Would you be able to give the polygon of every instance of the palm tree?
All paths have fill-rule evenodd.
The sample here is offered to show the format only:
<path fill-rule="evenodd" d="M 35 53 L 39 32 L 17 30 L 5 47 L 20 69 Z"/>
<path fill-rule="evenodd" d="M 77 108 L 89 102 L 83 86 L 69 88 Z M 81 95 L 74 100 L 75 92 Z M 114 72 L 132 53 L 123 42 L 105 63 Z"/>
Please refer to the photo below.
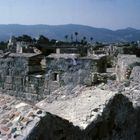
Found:
<path fill-rule="evenodd" d="M 73 34 L 71 34 L 71 42 L 73 42 Z"/>
<path fill-rule="evenodd" d="M 84 35 L 83 39 L 83 43 L 86 44 L 87 44 L 86 38 L 87 39 Z"/>
<path fill-rule="evenodd" d="M 66 42 L 67 42 L 68 36 L 69 35 L 65 35 Z"/>
<path fill-rule="evenodd" d="M 83 38 L 84 42 L 86 39 L 85 35 Z"/>
<path fill-rule="evenodd" d="M 78 32 L 75 32 L 76 40 L 76 42 L 78 42 L 77 35 L 78 37 Z"/>
<path fill-rule="evenodd" d="M 90 37 L 90 41 L 92 42 L 93 41 L 93 37 Z"/>

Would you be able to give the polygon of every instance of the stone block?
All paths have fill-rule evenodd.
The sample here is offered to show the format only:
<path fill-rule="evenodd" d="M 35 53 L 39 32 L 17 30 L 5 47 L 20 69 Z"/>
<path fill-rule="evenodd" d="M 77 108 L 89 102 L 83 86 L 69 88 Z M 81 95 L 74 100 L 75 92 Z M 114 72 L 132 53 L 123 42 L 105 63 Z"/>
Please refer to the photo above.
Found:
<path fill-rule="evenodd" d="M 140 66 L 135 66 L 137 67 L 134 67 L 131 73 L 130 78 L 132 80 L 137 83 L 140 83 Z"/>
<path fill-rule="evenodd" d="M 18 85 L 22 85 L 23 83 L 23 78 L 21 77 L 14 77 L 14 83 Z"/>
<path fill-rule="evenodd" d="M 11 76 L 6 76 L 5 78 L 5 82 L 11 84 L 12 84 L 13 80 L 13 77 Z"/>
<path fill-rule="evenodd" d="M 124 81 L 130 78 L 131 70 L 132 72 L 133 67 L 138 66 L 140 66 L 140 58 L 138 58 L 134 55 L 119 55 L 118 58 L 116 69 L 117 81 Z"/>
<path fill-rule="evenodd" d="M 13 85 L 12 84 L 4 83 L 4 89 L 7 90 L 12 90 L 13 89 Z"/>
<path fill-rule="evenodd" d="M 34 94 L 38 92 L 37 87 L 34 86 L 36 85 L 30 84 L 32 85 L 28 87 L 28 91 L 26 92 L 33 93 L 34 93 Z"/>
<path fill-rule="evenodd" d="M 26 100 L 34 102 L 36 102 L 38 98 L 38 95 L 37 94 L 33 94 L 28 92 L 29 93 L 23 93 L 24 96 Z"/>
<path fill-rule="evenodd" d="M 23 91 L 24 87 L 21 85 L 17 84 L 13 84 L 13 90 L 16 91 L 20 92 Z"/>

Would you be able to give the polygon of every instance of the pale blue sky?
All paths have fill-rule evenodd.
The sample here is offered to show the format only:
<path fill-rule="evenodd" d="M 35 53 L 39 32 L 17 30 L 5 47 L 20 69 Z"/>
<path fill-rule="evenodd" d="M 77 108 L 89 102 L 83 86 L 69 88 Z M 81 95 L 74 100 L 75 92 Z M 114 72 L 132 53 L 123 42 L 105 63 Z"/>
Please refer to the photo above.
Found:
<path fill-rule="evenodd" d="M 0 0 L 0 24 L 47 24 L 52 25 L 67 24 L 71 23 L 75 24 L 79 24 L 88 25 L 96 27 L 103 27 L 113 29 L 117 29 L 121 28 L 132 27 L 140 29 L 140 0 Z"/>

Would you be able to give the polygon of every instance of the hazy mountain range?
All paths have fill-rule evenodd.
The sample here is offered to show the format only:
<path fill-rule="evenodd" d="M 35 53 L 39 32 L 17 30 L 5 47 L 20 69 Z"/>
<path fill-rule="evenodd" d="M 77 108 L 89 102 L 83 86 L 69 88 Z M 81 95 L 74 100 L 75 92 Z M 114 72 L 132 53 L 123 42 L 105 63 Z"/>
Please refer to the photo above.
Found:
<path fill-rule="evenodd" d="M 22 35 L 25 34 L 29 35 L 33 37 L 38 37 L 39 35 L 43 35 L 48 37 L 50 39 L 65 40 L 65 35 L 69 35 L 69 36 L 68 40 L 72 40 L 70 39 L 71 34 L 75 34 L 74 33 L 74 32 L 78 32 L 78 39 L 80 40 L 85 36 L 87 39 L 88 40 L 92 37 L 93 37 L 95 41 L 113 42 L 120 41 L 133 41 L 140 40 L 140 30 L 139 30 L 132 28 L 128 28 L 124 29 L 116 30 L 115 31 L 103 28 L 97 28 L 88 26 L 71 24 L 63 25 L 22 25 L 14 24 L 10 24 L 8 25 L 0 25 L 0 41 L 4 41 L 9 39 L 9 37 L 13 35 L 16 36 Z M 75 38 L 75 36 L 73 35 L 74 40 Z"/>

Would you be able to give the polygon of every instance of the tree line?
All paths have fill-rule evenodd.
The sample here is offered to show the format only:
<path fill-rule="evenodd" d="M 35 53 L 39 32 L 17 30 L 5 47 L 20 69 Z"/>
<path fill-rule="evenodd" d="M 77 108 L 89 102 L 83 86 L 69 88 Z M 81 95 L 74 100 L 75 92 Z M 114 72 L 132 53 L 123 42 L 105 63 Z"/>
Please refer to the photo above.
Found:
<path fill-rule="evenodd" d="M 68 35 L 68 34 L 64 36 L 64 41 L 59 41 L 55 39 L 50 39 L 47 37 L 43 35 L 41 35 L 37 38 L 32 38 L 31 36 L 27 35 L 18 36 L 18 37 L 13 36 L 12 39 L 13 37 L 15 41 L 18 42 L 18 41 L 20 42 L 24 41 L 22 42 L 30 43 L 38 45 L 44 44 L 47 45 L 53 45 L 58 44 L 56 45 L 69 44 L 82 44 L 84 45 L 88 43 L 87 39 L 88 38 L 85 36 L 84 35 L 82 39 L 78 39 L 78 37 L 79 33 L 77 32 L 72 33 L 74 34 Z M 1 41 L 0 44 L 0 50 L 5 50 L 7 48 L 8 42 L 9 41 L 3 42 L 5 41 Z M 93 37 L 90 37 L 90 39 L 88 39 L 89 40 L 92 42 L 93 41 Z"/>

